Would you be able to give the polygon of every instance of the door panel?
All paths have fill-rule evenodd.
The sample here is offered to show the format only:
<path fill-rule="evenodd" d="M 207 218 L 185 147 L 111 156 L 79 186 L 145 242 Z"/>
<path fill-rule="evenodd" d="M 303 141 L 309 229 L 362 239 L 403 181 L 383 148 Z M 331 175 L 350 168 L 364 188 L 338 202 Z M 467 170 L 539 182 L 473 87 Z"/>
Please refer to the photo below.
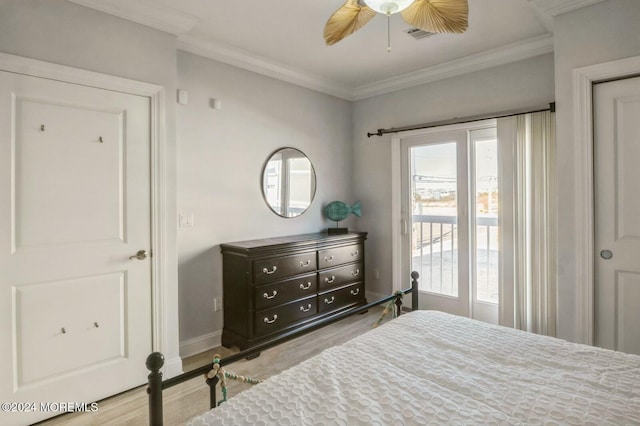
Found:
<path fill-rule="evenodd" d="M 420 273 L 420 291 L 427 293 L 419 299 L 421 309 L 435 309 L 465 316 L 470 314 L 469 299 L 468 191 L 467 138 L 466 130 L 420 136 L 402 140 L 402 166 L 404 182 L 402 194 L 403 203 L 402 216 L 408 225 L 404 236 L 403 245 L 406 277 L 402 282 L 409 282 L 409 271 L 415 270 Z"/>
<path fill-rule="evenodd" d="M 640 273 L 622 272 L 618 271 L 615 278 L 616 308 L 615 340 L 614 345 L 617 350 L 629 353 L 639 353 L 640 343 L 640 316 L 638 312 L 638 301 L 640 301 Z"/>
<path fill-rule="evenodd" d="M 0 378 L 0 400 L 52 402 L 58 401 L 91 402 L 144 383 L 146 378 L 145 357 L 151 350 L 151 267 L 149 257 L 129 259 L 139 250 L 151 251 L 150 174 L 150 102 L 149 98 L 0 71 Z M 59 413 L 37 413 L 20 417 L 0 412 L 1 424 L 28 423 Z"/>
<path fill-rule="evenodd" d="M 18 388 L 37 383 L 46 379 L 72 375 L 79 369 L 103 365 L 127 357 L 125 332 L 128 328 L 124 302 L 129 283 L 124 272 L 53 282 L 48 282 L 16 287 L 15 303 L 15 334 L 20 337 L 17 347 L 16 358 L 18 375 L 16 384 Z"/>
<path fill-rule="evenodd" d="M 595 227 L 595 309 L 594 340 L 596 345 L 611 349 L 640 354 L 640 340 L 637 332 L 640 322 L 640 263 L 637 258 L 640 251 L 640 194 L 637 189 L 640 178 L 640 145 L 637 140 L 640 132 L 640 77 L 636 77 L 594 85 L 594 141 Z"/>
<path fill-rule="evenodd" d="M 471 267 L 472 299 L 472 317 L 486 322 L 498 324 L 499 285 L 500 275 L 499 217 L 498 213 L 500 201 L 498 163 L 498 144 L 496 132 L 496 127 L 469 131 L 469 139 L 471 173 L 470 188 L 472 205 L 470 218 L 471 226 L 471 255 L 472 263 Z"/>
<path fill-rule="evenodd" d="M 76 105 L 53 104 L 47 99 L 37 99 L 15 95 L 15 114 L 16 140 L 20 142 L 15 147 L 15 190 L 16 247 L 69 244 L 103 240 L 124 240 L 123 232 L 124 182 L 123 132 L 124 111 L 102 111 Z M 73 202 L 82 193 L 86 203 Z M 71 126 L 67 124 L 79 122 L 84 126 Z"/>

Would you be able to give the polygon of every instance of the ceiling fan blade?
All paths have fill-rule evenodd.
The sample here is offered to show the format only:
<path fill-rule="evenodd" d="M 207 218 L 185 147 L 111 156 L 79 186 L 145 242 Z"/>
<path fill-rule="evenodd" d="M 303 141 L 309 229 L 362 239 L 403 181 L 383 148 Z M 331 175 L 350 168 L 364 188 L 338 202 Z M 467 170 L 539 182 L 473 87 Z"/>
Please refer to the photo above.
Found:
<path fill-rule="evenodd" d="M 401 12 L 402 18 L 409 24 L 419 29 L 434 33 L 464 33 L 468 27 L 468 0 L 415 0 L 410 6 Z"/>
<path fill-rule="evenodd" d="M 358 0 L 347 0 L 345 4 L 332 15 L 327 22 L 324 29 L 324 37 L 327 45 L 332 45 L 360 29 L 376 15 L 375 11 L 367 6 L 362 6 L 358 4 Z"/>

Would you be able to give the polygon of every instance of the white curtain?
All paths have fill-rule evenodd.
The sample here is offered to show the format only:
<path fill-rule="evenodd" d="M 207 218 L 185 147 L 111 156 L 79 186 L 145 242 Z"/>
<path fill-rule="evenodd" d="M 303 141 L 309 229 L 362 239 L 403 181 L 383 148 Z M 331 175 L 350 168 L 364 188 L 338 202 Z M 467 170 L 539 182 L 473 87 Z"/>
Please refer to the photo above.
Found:
<path fill-rule="evenodd" d="M 556 331 L 555 216 L 555 113 L 547 111 L 498 119 L 498 136 L 503 168 L 511 172 L 502 174 L 513 176 L 513 180 L 505 183 L 501 189 L 503 196 L 502 215 L 504 219 L 501 226 L 504 256 L 502 270 L 500 323 L 520 329 L 541 334 L 554 336 Z"/>

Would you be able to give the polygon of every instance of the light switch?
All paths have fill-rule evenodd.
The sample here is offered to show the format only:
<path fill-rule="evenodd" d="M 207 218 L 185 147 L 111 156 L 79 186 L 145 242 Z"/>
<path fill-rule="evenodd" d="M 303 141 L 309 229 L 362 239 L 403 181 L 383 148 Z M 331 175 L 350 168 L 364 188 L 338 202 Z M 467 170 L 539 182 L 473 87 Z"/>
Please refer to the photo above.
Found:
<path fill-rule="evenodd" d="M 195 226 L 194 225 L 194 215 L 191 211 L 191 213 L 180 213 L 179 216 L 179 227 L 183 228 L 187 228 Z"/>
<path fill-rule="evenodd" d="M 187 105 L 188 103 L 188 92 L 185 90 L 178 90 L 177 92 L 178 94 L 177 99 L 179 104 L 183 105 Z"/>

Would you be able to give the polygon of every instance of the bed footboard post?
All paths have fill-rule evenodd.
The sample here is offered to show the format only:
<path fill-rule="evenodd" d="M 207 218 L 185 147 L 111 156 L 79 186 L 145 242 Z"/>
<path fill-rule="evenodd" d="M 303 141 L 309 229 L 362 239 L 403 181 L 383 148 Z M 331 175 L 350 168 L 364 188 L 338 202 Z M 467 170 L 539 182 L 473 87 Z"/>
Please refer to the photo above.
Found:
<path fill-rule="evenodd" d="M 419 273 L 416 271 L 412 271 L 411 274 L 412 281 L 411 282 L 411 289 L 412 287 L 411 296 L 411 309 L 412 311 L 416 311 L 419 309 L 418 304 L 418 283 Z"/>
<path fill-rule="evenodd" d="M 146 364 L 147 369 L 151 372 L 148 376 L 148 385 L 147 392 L 149 396 L 149 424 L 152 426 L 163 426 L 162 385 L 162 374 L 160 371 L 164 364 L 164 356 L 159 352 L 153 352 L 147 357 Z"/>
<path fill-rule="evenodd" d="M 397 317 L 401 315 L 402 305 L 402 292 L 398 292 L 395 297 L 396 313 Z"/>
<path fill-rule="evenodd" d="M 212 409 L 216 407 L 217 406 L 216 387 L 219 380 L 218 376 L 217 375 L 212 378 L 207 377 L 206 382 L 210 389 L 210 408 Z"/>

